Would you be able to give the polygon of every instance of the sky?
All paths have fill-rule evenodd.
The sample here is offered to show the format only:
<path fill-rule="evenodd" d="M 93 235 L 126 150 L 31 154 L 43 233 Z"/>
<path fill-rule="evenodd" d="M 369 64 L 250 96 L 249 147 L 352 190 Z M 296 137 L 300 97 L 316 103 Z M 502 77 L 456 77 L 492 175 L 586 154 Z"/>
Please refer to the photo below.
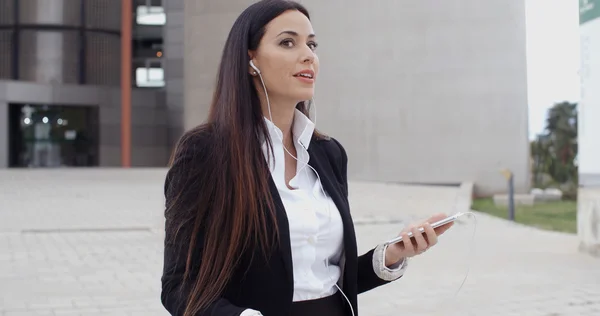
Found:
<path fill-rule="evenodd" d="M 547 110 L 554 104 L 564 101 L 578 102 L 580 98 L 579 67 L 579 15 L 578 10 L 579 2 L 575 0 L 526 0 L 527 54 L 528 95 L 529 113 L 529 138 L 534 139 L 537 134 L 544 131 Z"/>

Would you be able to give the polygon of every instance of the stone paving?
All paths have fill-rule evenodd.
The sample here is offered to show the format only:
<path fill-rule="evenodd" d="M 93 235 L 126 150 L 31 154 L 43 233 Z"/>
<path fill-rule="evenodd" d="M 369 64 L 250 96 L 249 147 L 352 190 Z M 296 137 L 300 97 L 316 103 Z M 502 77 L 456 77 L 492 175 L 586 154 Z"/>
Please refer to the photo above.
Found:
<path fill-rule="evenodd" d="M 0 170 L 0 315 L 167 315 L 160 303 L 160 277 L 162 266 L 162 185 L 165 169 L 135 169 L 129 170 L 95 169 L 91 170 Z M 412 259 L 407 273 L 402 279 L 359 296 L 361 316 L 389 315 L 600 315 L 600 260 L 577 252 L 577 236 L 538 230 L 476 213 L 477 225 L 474 252 L 470 251 L 473 222 L 471 217 L 461 221 L 441 239 L 437 246 L 418 258 Z M 454 212 L 461 193 L 459 189 L 447 187 L 407 186 L 352 182 L 350 195 L 361 252 L 396 234 L 407 220 L 414 220 L 435 212 Z M 469 268 L 467 281 L 455 296 Z"/>

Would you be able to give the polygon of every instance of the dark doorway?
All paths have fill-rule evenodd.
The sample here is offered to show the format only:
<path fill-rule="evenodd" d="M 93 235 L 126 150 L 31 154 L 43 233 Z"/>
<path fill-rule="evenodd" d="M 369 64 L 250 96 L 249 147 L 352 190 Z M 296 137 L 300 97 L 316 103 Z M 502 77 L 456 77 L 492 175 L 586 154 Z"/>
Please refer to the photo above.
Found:
<path fill-rule="evenodd" d="M 99 130 L 99 112 L 97 107 L 79 106 L 45 105 L 27 104 L 9 104 L 9 167 L 29 167 L 33 168 L 48 167 L 87 167 L 98 166 L 99 160 L 99 144 L 98 140 Z"/>

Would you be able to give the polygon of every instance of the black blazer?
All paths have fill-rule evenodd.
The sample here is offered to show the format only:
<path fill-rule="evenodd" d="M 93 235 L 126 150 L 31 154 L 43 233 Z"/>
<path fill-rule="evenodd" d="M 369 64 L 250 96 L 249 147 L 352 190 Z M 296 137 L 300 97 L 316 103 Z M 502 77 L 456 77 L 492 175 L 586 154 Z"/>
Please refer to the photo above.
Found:
<path fill-rule="evenodd" d="M 277 218 L 281 239 L 280 248 L 265 262 L 260 255 L 255 256 L 249 266 L 242 266 L 238 268 L 222 297 L 212 304 L 207 312 L 201 315 L 238 316 L 244 309 L 251 308 L 259 311 L 266 316 L 284 316 L 289 315 L 293 294 L 293 285 L 292 260 L 289 236 L 289 226 L 285 209 L 272 178 L 270 178 L 270 190 L 275 202 Z M 341 215 L 344 231 L 345 265 L 342 269 L 342 288 L 352 305 L 357 316 L 357 295 L 387 283 L 375 274 L 372 263 L 373 249 L 358 257 L 356 237 L 348 200 L 347 163 L 347 155 L 342 145 L 335 138 L 319 139 L 313 138 L 308 149 L 311 158 L 309 163 L 319 174 L 325 191 L 330 195 Z M 176 251 L 173 245 L 165 244 L 161 300 L 165 308 L 173 315 L 182 315 L 187 294 L 179 292 L 185 265 L 185 252 Z M 182 166 L 193 161 L 180 160 L 176 158 L 167 175 L 165 182 L 165 196 L 168 202 L 176 183 L 181 183 L 187 172 Z M 187 141 L 181 152 L 195 148 L 203 148 L 202 139 Z M 347 315 L 351 315 L 347 302 L 343 300 Z M 180 243 L 187 249 L 188 241 L 181 239 Z M 243 258 L 249 258 L 252 254 L 242 254 Z M 194 153 L 187 157 L 195 157 Z"/>

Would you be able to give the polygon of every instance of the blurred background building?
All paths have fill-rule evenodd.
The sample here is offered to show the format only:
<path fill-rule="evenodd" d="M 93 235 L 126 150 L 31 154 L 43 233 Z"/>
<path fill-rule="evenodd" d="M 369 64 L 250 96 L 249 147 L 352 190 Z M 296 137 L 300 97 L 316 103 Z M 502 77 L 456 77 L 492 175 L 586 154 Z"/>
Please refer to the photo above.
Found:
<path fill-rule="evenodd" d="M 465 181 L 475 182 L 477 195 L 506 192 L 506 181 L 500 172 L 506 168 L 513 172 L 517 192 L 528 191 L 530 182 L 524 1 L 501 0 L 446 2 L 411 1 L 303 0 L 312 14 L 313 24 L 320 41 L 321 70 L 316 98 L 319 128 L 342 141 L 350 157 L 349 176 L 353 179 L 392 182 L 455 185 Z M 120 111 L 121 47 L 121 4 L 113 0 L 0 0 L 0 167 L 103 166 L 121 165 Z M 233 21 L 253 0 L 134 0 L 133 4 L 131 69 L 132 73 L 131 166 L 165 166 L 173 144 L 183 131 L 201 123 L 206 117 L 222 47 Z"/>
<path fill-rule="evenodd" d="M 0 0 L 0 128 L 0 167 L 113 166 L 120 166 L 121 83 L 121 1 L 107 0 Z M 165 17 L 161 1 L 135 0 L 133 9 L 131 70 L 132 74 L 131 164 L 137 166 L 164 166 L 169 151 L 162 61 L 163 29 Z"/>
<path fill-rule="evenodd" d="M 578 196 L 577 231 L 581 241 L 580 246 L 581 250 L 600 256 L 600 126 L 597 121 L 600 115 L 600 0 L 581 0 L 579 4 L 580 18 L 581 73 L 581 100 L 578 115 L 578 179 L 579 185 Z"/>

